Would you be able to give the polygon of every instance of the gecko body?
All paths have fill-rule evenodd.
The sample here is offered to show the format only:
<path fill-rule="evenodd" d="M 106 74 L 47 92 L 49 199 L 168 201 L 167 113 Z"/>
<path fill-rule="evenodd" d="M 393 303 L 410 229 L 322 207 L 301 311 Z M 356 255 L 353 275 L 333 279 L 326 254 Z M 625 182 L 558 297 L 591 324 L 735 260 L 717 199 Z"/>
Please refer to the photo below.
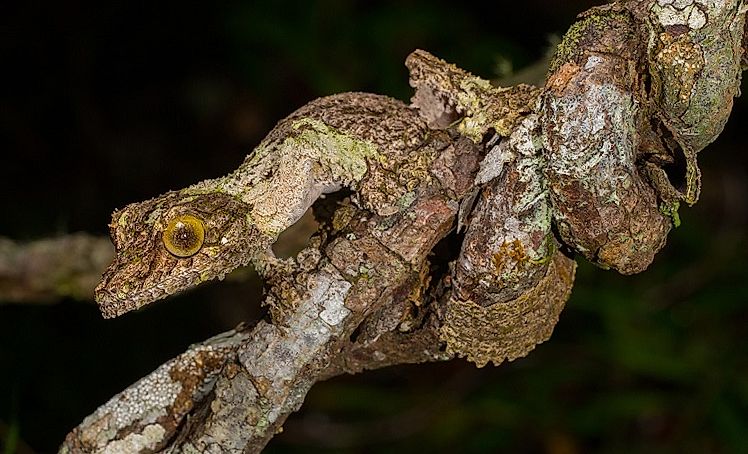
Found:
<path fill-rule="evenodd" d="M 407 180 L 428 178 L 427 171 L 419 168 L 417 160 L 409 159 L 428 139 L 428 129 L 415 110 L 397 100 L 384 96 L 361 93 L 344 93 L 315 100 L 299 109 L 280 122 L 234 172 L 226 176 L 203 181 L 181 190 L 171 191 L 152 199 L 128 205 L 113 214 L 110 230 L 117 254 L 94 293 L 104 317 L 112 318 L 208 280 L 222 278 L 235 268 L 249 264 L 260 254 L 266 253 L 281 232 L 298 220 L 320 195 L 346 187 L 360 191 L 359 204 L 381 215 L 394 214 L 403 208 L 402 200 L 407 191 Z"/>

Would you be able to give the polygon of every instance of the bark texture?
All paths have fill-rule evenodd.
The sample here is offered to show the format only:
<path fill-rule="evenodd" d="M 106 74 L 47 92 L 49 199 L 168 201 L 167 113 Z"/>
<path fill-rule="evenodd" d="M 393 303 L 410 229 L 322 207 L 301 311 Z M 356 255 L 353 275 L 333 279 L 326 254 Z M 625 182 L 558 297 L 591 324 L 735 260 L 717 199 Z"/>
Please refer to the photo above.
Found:
<path fill-rule="evenodd" d="M 68 434 L 60 452 L 259 452 L 301 403 L 313 383 L 333 376 L 396 364 L 446 360 L 461 355 L 480 366 L 520 358 L 549 337 L 573 285 L 576 252 L 603 267 L 630 274 L 646 269 L 677 218 L 679 202 L 695 203 L 700 186 L 696 154 L 718 135 L 727 120 L 744 65 L 745 4 L 741 1 L 652 0 L 616 3 L 588 11 L 570 28 L 552 61 L 545 86 L 496 87 L 423 51 L 415 51 L 406 61 L 416 93 L 397 121 L 401 130 L 426 128 L 421 141 L 397 143 L 396 157 L 366 155 L 368 171 L 353 167 L 350 198 L 314 205 L 321 224 L 310 245 L 291 260 L 260 257 L 256 262 L 267 283 L 271 319 L 243 326 L 192 347 L 107 402 Z M 355 108 L 344 128 L 356 137 L 366 136 L 369 127 L 388 131 L 391 120 L 377 112 L 378 101 L 365 94 L 350 94 L 350 105 L 365 105 L 366 128 L 357 127 Z M 458 254 L 452 255 L 435 246 L 440 242 L 457 242 L 465 232 Z M 313 106 L 301 109 L 288 118 L 303 122 Z M 315 141 L 331 137 L 314 122 Z M 244 164 L 265 166 L 262 155 Z"/>

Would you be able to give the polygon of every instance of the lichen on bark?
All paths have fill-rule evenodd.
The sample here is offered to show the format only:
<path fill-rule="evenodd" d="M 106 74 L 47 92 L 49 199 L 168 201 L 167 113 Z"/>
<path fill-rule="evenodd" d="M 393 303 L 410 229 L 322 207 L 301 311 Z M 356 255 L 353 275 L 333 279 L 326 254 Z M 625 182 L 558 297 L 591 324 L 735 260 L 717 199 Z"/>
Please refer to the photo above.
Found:
<path fill-rule="evenodd" d="M 651 99 L 655 107 L 654 113 L 672 135 L 675 143 L 670 143 L 670 152 L 676 154 L 675 158 L 685 160 L 685 172 L 680 181 L 671 182 L 680 199 L 690 205 L 698 200 L 700 189 L 700 172 L 696 159 L 697 153 L 714 140 L 723 129 L 731 111 L 734 97 L 739 94 L 743 53 L 742 43 L 745 24 L 745 3 L 733 1 L 713 2 L 691 0 L 676 4 L 661 0 L 653 2 L 645 19 L 649 31 L 648 52 L 649 73 L 651 77 Z"/>
<path fill-rule="evenodd" d="M 695 155 L 720 132 L 728 115 L 744 61 L 745 4 L 738 0 L 721 2 L 651 0 L 620 2 L 590 10 L 570 29 L 551 65 L 545 87 L 497 87 L 423 51 L 415 51 L 406 61 L 415 92 L 411 106 L 376 94 L 350 93 L 315 100 L 280 122 L 235 173 L 120 210 L 111 226 L 119 254 L 109 275 L 144 257 L 139 247 L 152 253 L 146 264 L 167 276 L 178 267 L 191 278 L 173 288 L 149 274 L 131 284 L 140 292 L 144 282 L 156 282 L 148 290 L 157 298 L 211 277 L 191 267 L 218 257 L 216 276 L 252 259 L 267 279 L 271 317 L 229 333 L 217 351 L 198 345 L 113 399 L 71 432 L 61 450 L 80 453 L 128 445 L 142 453 L 166 447 L 172 452 L 259 452 L 316 382 L 338 374 L 409 362 L 442 361 L 459 355 L 481 366 L 520 358 L 550 336 L 572 288 L 576 264 L 572 256 L 579 253 L 600 266 L 628 274 L 644 270 L 664 243 L 681 201 L 695 202 L 699 184 Z M 217 216 L 207 227 L 240 233 L 229 235 L 208 234 L 208 252 L 180 264 L 163 253 L 158 242 L 166 213 L 190 209 Z M 277 234 L 301 216 L 319 195 L 346 185 L 352 192 L 318 211 L 320 227 L 308 246 L 296 258 L 276 259 L 267 251 Z M 132 406 L 132 397 L 150 389 L 163 399 Z M 130 309 L 108 305 L 103 313 L 115 316 Z M 104 294 L 117 297 L 122 288 L 104 287 Z"/>

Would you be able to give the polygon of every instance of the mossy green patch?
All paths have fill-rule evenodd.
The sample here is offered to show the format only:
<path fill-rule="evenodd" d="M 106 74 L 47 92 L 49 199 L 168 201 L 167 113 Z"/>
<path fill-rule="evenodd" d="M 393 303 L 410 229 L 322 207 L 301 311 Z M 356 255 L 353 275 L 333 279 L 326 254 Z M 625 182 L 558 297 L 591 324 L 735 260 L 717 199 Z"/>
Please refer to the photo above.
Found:
<path fill-rule="evenodd" d="M 564 63 L 569 61 L 580 51 L 579 46 L 581 40 L 594 36 L 596 30 L 601 30 L 610 27 L 613 22 L 620 21 L 628 21 L 629 17 L 626 13 L 609 11 L 596 11 L 576 22 L 570 27 L 559 44 L 549 66 L 549 72 L 554 72 Z"/>
<path fill-rule="evenodd" d="M 368 169 L 367 160 L 379 160 L 379 153 L 377 147 L 368 141 L 360 140 L 339 131 L 318 120 L 310 118 L 305 118 L 293 123 L 292 128 L 301 131 L 299 135 L 286 139 L 294 142 L 309 144 L 314 150 L 321 165 L 330 170 L 334 176 L 338 176 L 347 182 L 361 181 Z"/>
<path fill-rule="evenodd" d="M 679 201 L 675 201 L 671 203 L 661 203 L 659 209 L 662 214 L 670 218 L 671 218 L 674 227 L 677 228 L 681 225 L 681 221 L 678 212 L 680 204 Z"/>

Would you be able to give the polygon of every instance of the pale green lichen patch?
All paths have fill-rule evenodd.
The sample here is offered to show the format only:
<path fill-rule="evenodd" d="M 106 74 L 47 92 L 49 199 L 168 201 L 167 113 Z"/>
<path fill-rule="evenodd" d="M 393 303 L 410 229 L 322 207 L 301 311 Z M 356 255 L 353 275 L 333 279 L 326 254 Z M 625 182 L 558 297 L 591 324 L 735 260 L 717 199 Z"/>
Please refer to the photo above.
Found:
<path fill-rule="evenodd" d="M 370 163 L 381 159 L 378 147 L 372 143 L 342 132 L 315 118 L 303 117 L 290 122 L 289 134 L 265 160 L 257 161 L 255 156 L 264 156 L 265 152 L 257 153 L 243 164 L 232 176 L 234 182 L 224 182 L 224 188 L 231 187 L 245 201 L 252 204 L 252 218 L 259 231 L 272 236 L 279 234 L 299 219 L 320 194 L 334 191 L 343 186 L 354 187 L 362 180 L 369 170 Z"/>
<path fill-rule="evenodd" d="M 247 157 L 246 162 L 247 166 L 252 166 L 258 164 L 262 160 L 272 153 L 273 148 L 267 144 L 268 143 L 263 142 L 255 148 L 251 154 Z"/>
<path fill-rule="evenodd" d="M 508 136 L 513 128 L 530 110 L 529 106 L 535 100 L 538 93 L 537 88 L 522 84 L 509 88 L 494 87 L 488 81 L 475 76 L 424 51 L 416 50 L 408 58 L 405 63 L 410 72 L 410 84 L 417 89 L 412 101 L 415 107 L 432 128 L 443 129 L 456 124 L 459 132 L 476 143 L 481 142 L 486 134 L 492 130 L 502 136 Z"/>
<path fill-rule="evenodd" d="M 414 192 L 409 192 L 405 194 L 398 200 L 398 203 L 397 203 L 401 210 L 403 210 L 409 207 L 415 201 L 416 197 L 416 193 Z"/>
<path fill-rule="evenodd" d="M 305 118 L 292 123 L 292 129 L 302 132 L 298 135 L 290 137 L 286 140 L 305 145 L 305 149 L 309 151 L 312 158 L 316 159 L 322 166 L 329 170 L 333 179 L 340 180 L 347 184 L 360 181 L 368 171 L 367 160 L 378 160 L 380 155 L 376 146 L 368 141 L 358 139 L 338 131 L 319 120 L 311 118 Z"/>
<path fill-rule="evenodd" d="M 464 135 L 476 142 L 480 141 L 488 128 L 494 127 L 500 135 L 505 136 L 510 132 L 505 124 L 502 124 L 501 119 L 494 119 L 490 117 L 490 111 L 487 110 L 488 99 L 495 88 L 490 85 L 489 81 L 476 77 L 467 77 L 460 82 L 460 90 L 457 94 L 458 105 L 459 109 L 465 112 L 465 117 L 458 123 L 458 130 Z"/>
<path fill-rule="evenodd" d="M 675 201 L 671 203 L 664 203 L 664 202 L 660 204 L 660 212 L 671 219 L 674 227 L 676 228 L 680 226 L 681 222 L 678 211 L 681 204 L 677 201 Z"/>
<path fill-rule="evenodd" d="M 128 223 L 128 216 L 126 212 L 122 212 L 121 214 L 117 216 L 116 221 L 116 225 L 121 228 L 121 227 L 125 227 Z"/>
<path fill-rule="evenodd" d="M 610 27 L 619 21 L 629 21 L 630 17 L 624 13 L 612 11 L 595 11 L 582 19 L 574 23 L 564 35 L 549 66 L 549 74 L 556 72 L 561 65 L 572 60 L 589 50 L 585 47 L 584 42 L 594 42 L 596 34 L 600 31 Z"/>
<path fill-rule="evenodd" d="M 427 185 L 432 179 L 429 169 L 439 152 L 430 143 L 410 155 L 402 157 L 397 160 L 390 160 L 372 165 L 370 171 L 359 186 L 359 190 L 364 207 L 373 211 L 382 216 L 389 216 L 407 209 L 417 197 L 417 188 Z"/>
<path fill-rule="evenodd" d="M 519 112 L 526 107 L 518 104 L 511 107 L 506 101 L 512 98 L 511 89 L 496 87 L 492 86 L 489 81 L 470 75 L 460 82 L 460 89 L 457 93 L 457 108 L 465 114 L 457 126 L 461 133 L 475 142 L 480 142 L 488 131 L 492 129 L 501 136 L 508 136 L 511 132 L 517 121 L 521 116 Z"/>

